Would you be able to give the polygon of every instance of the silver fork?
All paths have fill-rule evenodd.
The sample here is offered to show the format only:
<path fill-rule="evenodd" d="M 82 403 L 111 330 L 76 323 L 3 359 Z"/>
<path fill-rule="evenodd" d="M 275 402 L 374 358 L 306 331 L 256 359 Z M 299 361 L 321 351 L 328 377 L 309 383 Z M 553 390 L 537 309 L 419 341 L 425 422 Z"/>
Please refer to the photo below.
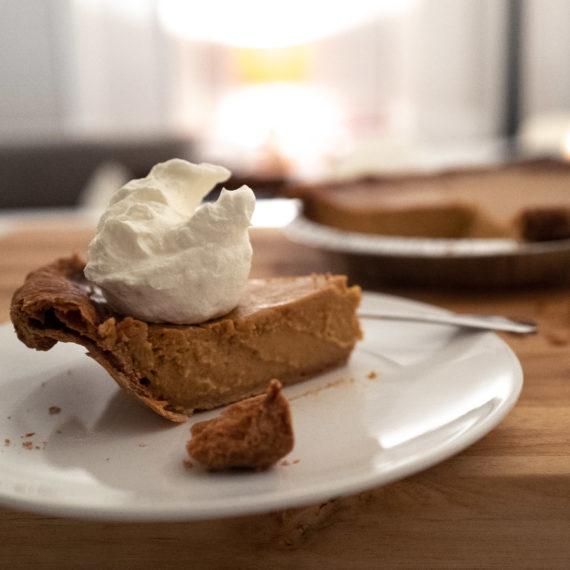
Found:
<path fill-rule="evenodd" d="M 539 331 L 536 323 L 529 321 L 513 320 L 500 316 L 478 315 L 447 313 L 437 313 L 419 314 L 401 311 L 387 310 L 360 310 L 357 315 L 362 318 L 407 321 L 434 323 L 452 325 L 469 328 L 488 330 L 502 331 L 520 334 L 535 334 Z"/>

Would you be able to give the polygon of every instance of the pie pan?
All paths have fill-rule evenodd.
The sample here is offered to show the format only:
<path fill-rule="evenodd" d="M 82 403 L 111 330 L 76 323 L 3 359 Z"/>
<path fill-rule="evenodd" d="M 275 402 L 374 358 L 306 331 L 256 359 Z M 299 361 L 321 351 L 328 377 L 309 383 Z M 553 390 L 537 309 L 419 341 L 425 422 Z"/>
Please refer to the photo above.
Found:
<path fill-rule="evenodd" d="M 347 273 L 351 279 L 368 288 L 380 286 L 407 286 L 465 288 L 504 288 L 556 285 L 564 285 L 570 283 L 570 239 L 531 243 L 505 238 L 450 239 L 436 238 L 414 238 L 376 235 L 345 231 L 314 222 L 299 214 L 285 229 L 287 237 L 293 242 L 320 250 L 327 255 L 331 271 Z"/>

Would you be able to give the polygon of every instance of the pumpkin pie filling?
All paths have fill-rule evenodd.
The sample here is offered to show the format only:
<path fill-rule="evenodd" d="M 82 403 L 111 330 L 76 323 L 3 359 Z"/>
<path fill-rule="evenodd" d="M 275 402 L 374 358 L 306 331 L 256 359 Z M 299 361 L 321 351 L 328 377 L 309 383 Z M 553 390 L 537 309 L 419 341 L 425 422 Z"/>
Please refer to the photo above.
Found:
<path fill-rule="evenodd" d="M 56 261 L 31 273 L 12 299 L 11 316 L 18 336 L 28 347 L 46 351 L 57 342 L 73 342 L 87 347 L 87 354 L 101 364 L 120 385 L 158 413 L 173 421 L 183 421 L 193 411 L 217 407 L 264 392 L 272 378 L 279 378 L 284 386 L 308 379 L 345 363 L 361 333 L 356 311 L 362 296 L 359 287 L 347 287 L 346 277 L 341 275 L 320 275 L 250 280 L 238 306 L 225 316 L 197 325 L 154 324 L 114 313 L 107 304 L 101 290 L 83 278 L 83 260 L 75 257 Z"/>

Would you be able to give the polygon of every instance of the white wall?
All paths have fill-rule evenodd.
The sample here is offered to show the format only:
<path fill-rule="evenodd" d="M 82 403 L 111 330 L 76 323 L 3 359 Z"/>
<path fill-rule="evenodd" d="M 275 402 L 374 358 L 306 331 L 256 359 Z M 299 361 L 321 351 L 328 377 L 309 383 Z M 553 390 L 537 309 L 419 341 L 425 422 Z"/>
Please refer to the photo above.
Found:
<path fill-rule="evenodd" d="M 499 135 L 504 91 L 505 3 L 500 0 L 428 0 L 422 4 L 414 19 L 413 78 L 413 92 L 417 131 L 429 139 L 447 139 L 489 137 Z"/>
<path fill-rule="evenodd" d="M 82 0 L 67 2 L 68 9 L 65 15 L 65 23 L 60 25 L 61 36 L 67 34 L 68 42 L 61 54 L 66 71 L 66 132 L 75 135 L 87 133 L 93 136 L 124 135 L 149 131 L 164 131 L 167 114 L 163 85 L 164 55 L 162 51 L 162 38 L 155 15 L 154 0 L 132 0 L 124 3 L 111 0 Z"/>
<path fill-rule="evenodd" d="M 358 28 L 317 42 L 313 81 L 333 91 L 349 109 L 353 128 L 365 135 L 372 130 L 409 130 L 412 117 L 411 65 L 412 29 L 411 23 L 412 7 L 388 14 Z"/>
<path fill-rule="evenodd" d="M 60 132 L 62 111 L 61 88 L 57 71 L 57 59 L 54 27 L 55 23 L 51 9 L 51 2 L 42 2 L 35 0 L 20 0 L 16 2 L 8 0 L 0 0 L 0 141 L 18 139 L 33 136 L 50 136 Z"/>
<path fill-rule="evenodd" d="M 39 136 L 109 136 L 190 132 L 207 124 L 219 97 L 233 79 L 226 73 L 226 48 L 172 37 L 159 26 L 156 0 L 0 0 L 0 142 Z M 347 104 L 354 125 L 368 124 L 378 129 L 402 129 L 429 139 L 481 138 L 499 134 L 504 93 L 505 0 L 417 0 L 404 9 L 347 33 L 317 43 L 314 82 L 330 87 Z M 570 3 L 565 0 L 523 0 L 527 6 L 524 109 L 528 113 L 558 108 L 570 109 L 570 74 L 565 73 L 570 56 Z"/>
<path fill-rule="evenodd" d="M 564 110 L 570 114 L 570 2 L 566 0 L 526 0 L 525 4 L 527 8 L 524 26 L 525 45 L 523 74 L 525 85 L 523 96 L 523 107 L 525 115 L 529 115 Z"/>

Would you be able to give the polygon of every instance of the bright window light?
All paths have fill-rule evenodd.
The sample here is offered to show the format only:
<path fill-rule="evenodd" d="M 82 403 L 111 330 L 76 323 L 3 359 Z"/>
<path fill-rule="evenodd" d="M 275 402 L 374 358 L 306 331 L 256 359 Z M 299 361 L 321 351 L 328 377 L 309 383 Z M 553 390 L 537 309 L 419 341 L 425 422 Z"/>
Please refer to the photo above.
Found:
<path fill-rule="evenodd" d="M 345 136 L 345 118 L 339 105 L 327 91 L 301 83 L 267 83 L 232 89 L 221 101 L 212 134 L 214 139 L 221 142 L 225 146 L 240 148 L 242 153 L 250 153 L 270 147 L 280 156 L 294 164 L 298 170 L 311 170 L 330 152 L 341 144 Z"/>
<path fill-rule="evenodd" d="M 158 0 L 158 12 L 160 20 L 166 29 L 177 35 L 191 39 L 211 41 L 236 46 L 265 48 L 296 45 L 313 41 L 357 26 L 371 19 L 385 14 L 398 13 L 408 9 L 416 0 L 353 0 L 341 2 L 332 2 L 328 0 L 291 0 L 279 1 L 257 0 L 209 0 L 198 5 L 186 0 Z"/>

